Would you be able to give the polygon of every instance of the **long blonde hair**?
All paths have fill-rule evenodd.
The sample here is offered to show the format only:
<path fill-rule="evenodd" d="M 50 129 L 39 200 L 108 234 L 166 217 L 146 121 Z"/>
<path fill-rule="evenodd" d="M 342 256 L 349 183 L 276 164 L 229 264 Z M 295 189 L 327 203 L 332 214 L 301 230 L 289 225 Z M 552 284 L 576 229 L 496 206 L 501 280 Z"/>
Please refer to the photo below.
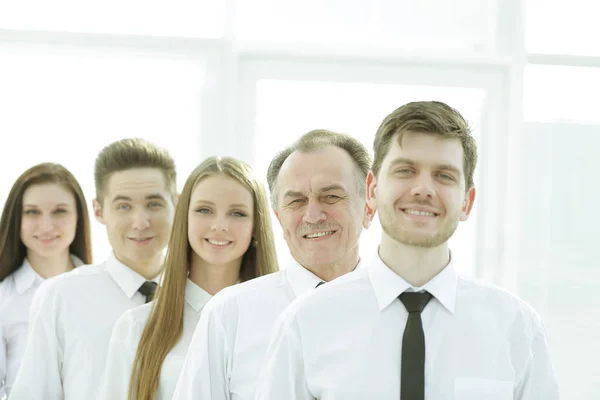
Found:
<path fill-rule="evenodd" d="M 254 201 L 254 215 L 253 242 L 243 256 L 240 271 L 240 281 L 245 281 L 277 271 L 278 267 L 266 192 L 261 184 L 254 178 L 251 168 L 243 162 L 233 158 L 225 158 L 210 157 L 200 164 L 191 174 L 185 184 L 175 211 L 174 221 L 166 257 L 163 268 L 164 273 L 163 282 L 158 292 L 151 313 L 140 340 L 134 361 L 130 381 L 129 400 L 151 400 L 155 398 L 164 359 L 179 340 L 183 331 L 183 319 L 186 281 L 191 262 L 191 249 L 188 238 L 188 212 L 193 190 L 200 181 L 210 176 L 221 174 L 235 179 L 252 193 Z"/>

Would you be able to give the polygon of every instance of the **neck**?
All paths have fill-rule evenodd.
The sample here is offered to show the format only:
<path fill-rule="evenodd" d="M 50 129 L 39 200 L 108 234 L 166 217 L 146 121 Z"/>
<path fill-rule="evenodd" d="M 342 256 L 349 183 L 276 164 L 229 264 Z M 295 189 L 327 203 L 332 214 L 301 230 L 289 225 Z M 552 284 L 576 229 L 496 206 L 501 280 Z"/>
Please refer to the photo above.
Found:
<path fill-rule="evenodd" d="M 450 260 L 450 254 L 447 242 L 437 247 L 429 248 L 412 246 L 397 242 L 392 239 L 384 233 L 379 248 L 379 255 L 383 262 L 394 272 L 414 287 L 421 287 L 442 271 L 448 264 Z"/>
<path fill-rule="evenodd" d="M 238 282 L 242 259 L 234 260 L 226 265 L 215 265 L 207 263 L 193 252 L 190 272 L 188 277 L 193 282 L 211 295 L 214 295 L 225 287 L 232 286 Z"/>
<path fill-rule="evenodd" d="M 27 260 L 35 272 L 43 278 L 47 279 L 62 273 L 72 270 L 74 267 L 69 255 L 68 249 L 59 254 L 49 257 L 42 256 L 33 252 L 27 252 Z"/>
<path fill-rule="evenodd" d="M 163 261 L 162 254 L 159 252 L 154 258 L 145 260 L 140 260 L 134 261 L 120 256 L 115 253 L 116 259 L 129 268 L 145 278 L 147 280 L 152 280 L 158 276 L 161 270 Z"/>
<path fill-rule="evenodd" d="M 357 250 L 351 252 L 351 254 L 338 262 L 330 264 L 325 264 L 311 267 L 303 266 L 325 282 L 328 282 L 355 270 L 360 260 L 357 248 Z"/>

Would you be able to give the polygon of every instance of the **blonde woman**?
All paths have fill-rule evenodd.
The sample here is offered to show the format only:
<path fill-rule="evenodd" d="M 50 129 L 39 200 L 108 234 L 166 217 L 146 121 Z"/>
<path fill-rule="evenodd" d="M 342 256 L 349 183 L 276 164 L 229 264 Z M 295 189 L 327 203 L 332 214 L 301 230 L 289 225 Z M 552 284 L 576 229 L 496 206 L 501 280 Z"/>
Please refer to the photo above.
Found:
<path fill-rule="evenodd" d="M 253 175 L 249 166 L 234 158 L 213 158 L 206 160 L 192 172 L 185 185 L 176 209 L 172 233 L 164 266 L 164 278 L 155 301 L 125 312 L 116 323 L 112 334 L 101 399 L 127 399 L 134 400 L 171 399 L 189 344 L 203 307 L 214 294 L 228 286 L 274 272 L 278 270 L 266 192 Z"/>

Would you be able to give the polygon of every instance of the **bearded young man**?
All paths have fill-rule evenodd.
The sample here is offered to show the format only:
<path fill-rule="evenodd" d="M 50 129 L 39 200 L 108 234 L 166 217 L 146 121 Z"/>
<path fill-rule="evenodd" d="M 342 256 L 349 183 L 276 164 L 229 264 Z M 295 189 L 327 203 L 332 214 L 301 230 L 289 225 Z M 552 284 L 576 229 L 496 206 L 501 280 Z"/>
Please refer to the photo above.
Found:
<path fill-rule="evenodd" d="M 441 102 L 417 102 L 404 105 L 384 119 L 375 137 L 373 167 L 367 178 L 367 201 L 369 208 L 378 210 L 383 232 L 377 255 L 365 269 L 344 277 L 294 302 L 280 318 L 272 336 L 256 394 L 256 400 L 370 399 L 385 400 L 479 400 L 484 399 L 553 400 L 560 399 L 554 370 L 550 360 L 545 331 L 540 317 L 527 303 L 500 288 L 460 276 L 452 259 L 448 241 L 461 221 L 467 221 L 476 195 L 473 178 L 477 157 L 476 144 L 464 119 L 456 110 Z"/>

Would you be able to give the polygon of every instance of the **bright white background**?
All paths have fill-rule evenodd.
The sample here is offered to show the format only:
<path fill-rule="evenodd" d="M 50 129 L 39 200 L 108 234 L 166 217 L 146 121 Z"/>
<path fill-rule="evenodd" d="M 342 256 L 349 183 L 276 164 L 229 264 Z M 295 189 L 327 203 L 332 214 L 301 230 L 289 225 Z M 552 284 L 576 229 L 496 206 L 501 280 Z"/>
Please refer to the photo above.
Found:
<path fill-rule="evenodd" d="M 460 269 L 513 290 L 532 304 L 545 320 L 564 399 L 583 400 L 600 398 L 600 366 L 593 358 L 600 353 L 600 302 L 598 262 L 594 247 L 600 235 L 600 218 L 597 213 L 600 134 L 600 30 L 595 3 L 585 0 L 304 0 L 181 0 L 159 1 L 2 0 L 0 10 L 0 204 L 17 176 L 30 166 L 43 161 L 60 162 L 75 173 L 92 203 L 94 158 L 104 145 L 124 137 L 141 136 L 169 148 L 178 163 L 180 188 L 194 166 L 209 155 L 234 155 L 251 163 L 262 179 L 273 153 L 310 129 L 325 128 L 353 134 L 371 148 L 374 132 L 384 116 L 403 103 L 414 100 L 443 100 L 460 110 L 471 123 L 480 147 L 480 161 L 476 178 L 478 196 L 473 218 L 462 224 L 451 244 Z M 109 248 L 102 225 L 93 222 L 94 260 L 103 260 Z M 372 254 L 380 236 L 378 223 L 363 235 L 362 254 Z M 286 257 L 286 247 L 275 223 L 280 258 Z"/>

